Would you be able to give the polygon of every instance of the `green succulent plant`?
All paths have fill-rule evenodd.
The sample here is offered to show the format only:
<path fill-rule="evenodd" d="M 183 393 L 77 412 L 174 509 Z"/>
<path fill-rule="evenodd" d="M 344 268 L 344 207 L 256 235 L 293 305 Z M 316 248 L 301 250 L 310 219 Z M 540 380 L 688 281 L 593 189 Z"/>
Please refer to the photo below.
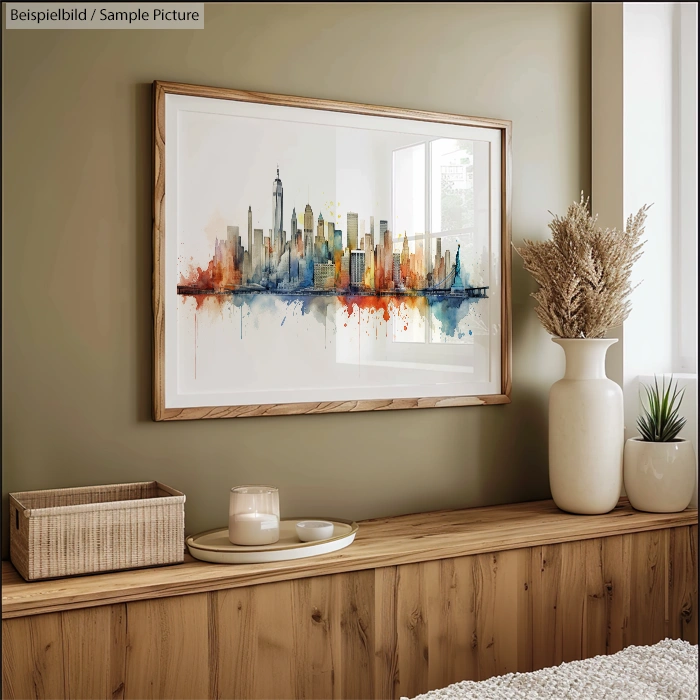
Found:
<path fill-rule="evenodd" d="M 637 425 L 643 441 L 656 442 L 669 442 L 675 439 L 686 423 L 686 419 L 678 414 L 684 395 L 685 389 L 679 390 L 677 384 L 671 376 L 667 387 L 665 377 L 660 388 L 655 375 L 653 386 L 642 385 L 646 394 L 648 406 L 642 405 L 642 415 L 637 418 Z"/>

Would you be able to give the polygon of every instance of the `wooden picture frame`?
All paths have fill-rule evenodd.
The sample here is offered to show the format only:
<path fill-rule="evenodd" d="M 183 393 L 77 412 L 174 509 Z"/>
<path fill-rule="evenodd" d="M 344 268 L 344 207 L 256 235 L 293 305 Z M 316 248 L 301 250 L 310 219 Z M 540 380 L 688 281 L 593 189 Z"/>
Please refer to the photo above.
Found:
<path fill-rule="evenodd" d="M 153 302 L 154 324 L 153 364 L 154 368 L 154 421 L 169 420 L 242 417 L 299 414 L 310 414 L 340 412 L 375 411 L 398 409 L 423 408 L 453 406 L 463 406 L 497 404 L 510 403 L 511 385 L 511 345 L 512 341 L 511 320 L 511 197 L 511 132 L 512 126 L 510 121 L 501 119 L 490 119 L 469 117 L 458 115 L 446 114 L 398 108 L 394 108 L 334 101 L 271 94 L 212 87 L 190 85 L 178 83 L 155 81 L 153 86 L 154 108 L 154 135 L 153 139 L 154 151 L 154 198 L 153 221 L 153 259 L 154 263 L 153 278 Z M 294 108 L 294 110 L 285 110 L 284 114 L 291 113 L 305 115 L 312 120 L 338 120 L 354 118 L 342 115 L 360 115 L 363 119 L 369 117 L 374 118 L 372 128 L 357 128 L 356 131 L 365 131 L 369 132 L 377 126 L 382 127 L 383 122 L 378 121 L 378 119 L 385 120 L 391 124 L 405 124 L 406 128 L 427 130 L 436 129 L 435 133 L 441 133 L 440 128 L 446 133 L 455 127 L 473 127 L 481 133 L 489 133 L 491 140 L 490 157 L 494 158 L 493 153 L 500 151 L 497 160 L 493 161 L 489 177 L 495 180 L 499 190 L 498 203 L 492 205 L 497 209 L 498 225 L 496 234 L 491 233 L 491 240 L 496 240 L 495 235 L 498 243 L 498 258 L 497 262 L 492 262 L 493 254 L 490 248 L 491 254 L 486 257 L 487 268 L 495 272 L 498 279 L 498 305 L 499 313 L 497 318 L 491 319 L 487 326 L 487 331 L 482 334 L 488 336 L 488 342 L 493 344 L 491 355 L 490 373 L 488 377 L 497 376 L 497 381 L 492 379 L 492 385 L 495 381 L 495 390 L 467 395 L 395 396 L 397 397 L 374 396 L 367 398 L 349 398 L 341 396 L 336 401 L 324 395 L 320 400 L 302 401 L 266 402 L 262 401 L 258 403 L 247 402 L 226 402 L 227 405 L 216 405 L 221 400 L 204 401 L 197 399 L 200 403 L 205 403 L 209 405 L 180 405 L 184 402 L 190 401 L 183 391 L 184 400 L 177 394 L 176 399 L 170 399 L 166 402 L 166 383 L 174 381 L 171 377 L 176 377 L 174 368 L 177 363 L 175 357 L 165 356 L 175 348 L 179 348 L 178 341 L 171 340 L 169 335 L 166 339 L 166 323 L 168 315 L 168 303 L 174 306 L 177 301 L 181 300 L 183 305 L 187 305 L 194 298 L 197 304 L 201 301 L 214 303 L 214 295 L 231 295 L 226 299 L 234 299 L 234 295 L 238 294 L 237 289 L 244 289 L 235 285 L 240 283 L 241 276 L 235 277 L 236 282 L 228 286 L 221 282 L 219 287 L 204 290 L 203 287 L 191 288 L 183 282 L 183 275 L 181 271 L 177 289 L 182 298 L 173 296 L 175 293 L 172 289 L 167 287 L 166 278 L 171 280 L 178 274 L 178 270 L 172 270 L 172 265 L 169 261 L 175 260 L 172 256 L 168 257 L 172 248 L 173 243 L 166 235 L 166 206 L 172 206 L 171 212 L 178 211 L 176 204 L 170 201 L 166 203 L 166 122 L 170 129 L 179 128 L 180 121 L 176 118 L 166 120 L 166 103 L 171 95 L 175 97 L 169 104 L 190 104 L 185 100 L 181 103 L 176 101 L 185 98 L 203 98 L 211 101 L 201 104 L 214 105 L 219 112 L 227 114 L 227 105 L 235 105 L 235 109 L 262 109 L 258 106 L 268 106 L 276 108 Z M 370 261 L 365 267 L 365 258 L 361 258 L 361 268 L 358 261 L 353 269 L 358 275 L 359 285 L 369 278 L 372 285 L 372 279 L 380 279 L 382 284 L 385 277 L 376 277 L 383 274 L 386 266 L 387 284 L 396 286 L 391 289 L 403 290 L 404 280 L 409 273 L 404 274 L 404 260 L 394 252 L 396 248 L 396 241 L 391 238 L 393 234 L 389 231 L 390 248 L 384 258 L 390 262 L 378 273 L 378 261 L 380 253 L 378 250 L 381 245 L 374 246 L 374 231 L 372 227 L 371 239 L 366 233 L 371 244 L 366 253 Z M 423 281 L 424 294 L 430 293 L 434 295 L 431 300 L 440 294 L 440 299 L 447 298 L 448 302 L 453 303 L 453 296 L 458 293 L 466 293 L 461 276 L 455 277 L 455 268 L 459 274 L 461 269 L 459 255 L 460 248 L 458 244 L 455 264 L 450 265 L 447 250 L 444 257 L 448 262 L 446 264 L 440 256 L 440 238 L 437 238 L 437 256 L 435 256 L 435 264 L 440 259 L 440 265 L 445 264 L 444 268 L 440 266 L 440 270 L 451 270 L 445 273 L 445 277 L 441 280 L 435 281 L 438 276 L 438 267 L 434 268 L 434 274 L 431 278 L 427 276 L 433 273 L 427 273 L 422 269 L 415 273 L 417 275 L 416 279 L 430 279 L 433 286 L 425 286 L 430 283 Z M 253 267 L 253 261 L 258 254 L 259 246 L 255 252 L 251 249 L 245 250 L 239 235 L 237 243 L 234 239 L 238 227 L 229 225 L 229 240 L 233 240 L 232 246 L 239 246 L 231 249 L 237 252 L 230 253 L 233 267 L 239 265 L 247 276 L 245 280 L 253 280 L 253 275 L 250 271 Z M 297 243 L 302 247 L 306 245 L 307 234 L 302 235 L 300 227 L 295 231 L 290 231 L 291 238 L 288 242 L 286 232 L 280 240 L 279 251 L 287 251 L 287 258 L 285 258 L 285 266 L 288 260 L 290 268 L 289 275 L 289 283 L 292 280 L 292 270 L 291 265 L 297 252 L 295 247 Z M 436 242 L 426 234 L 421 233 L 420 236 L 425 236 L 426 244 L 425 253 L 423 248 L 420 248 L 422 257 L 428 261 L 427 266 L 432 263 L 432 249 L 428 249 L 428 245 L 432 245 Z M 325 265 L 329 266 L 335 265 L 335 283 L 338 284 L 338 256 L 333 264 L 333 255 L 337 255 L 338 248 L 336 243 L 335 253 L 331 250 L 328 254 Z M 309 268 L 314 268 L 321 263 L 312 262 L 315 260 L 312 248 L 312 252 L 307 257 L 308 261 L 304 262 L 304 274 L 309 274 Z M 355 243 L 354 249 L 349 238 L 352 226 L 347 228 L 348 243 L 341 256 L 354 250 L 360 251 L 360 243 Z M 281 262 L 283 252 L 274 252 L 278 248 L 273 248 L 266 238 L 263 249 L 263 251 L 269 251 L 269 255 L 278 255 Z M 324 234 L 320 234 L 322 242 L 321 247 L 324 255 L 329 249 L 332 233 L 329 221 L 328 237 L 323 248 Z M 359 328 L 358 334 L 362 333 L 363 319 L 361 306 L 352 307 L 352 314 L 357 308 Z M 481 288 L 488 290 L 483 294 L 488 297 L 475 302 L 475 308 L 489 299 L 494 299 L 494 295 L 488 296 L 488 291 L 493 286 L 490 284 Z M 180 151 L 172 151 L 169 155 L 168 167 L 167 171 L 170 177 L 174 177 L 172 171 L 168 168 L 175 167 L 171 164 L 170 160 L 175 158 L 174 153 L 180 153 Z M 410 256 L 411 274 L 413 274 L 413 253 L 405 256 L 406 264 L 405 270 L 408 270 Z M 270 229 L 270 239 L 275 238 L 275 247 L 277 243 L 276 239 L 278 231 L 283 226 L 275 224 L 275 231 Z M 425 139 L 425 154 L 430 146 L 431 150 L 433 141 L 437 141 L 439 137 L 431 137 L 431 139 Z M 349 304 L 354 297 L 352 292 L 342 293 L 342 299 Z M 249 317 L 245 316 L 241 305 L 240 309 L 241 338 L 243 335 L 243 321 Z M 391 179 L 392 195 L 392 207 L 397 196 L 395 192 L 394 175 Z M 195 336 L 194 346 L 195 360 L 195 377 L 197 369 L 197 336 Z M 278 289 L 283 289 L 282 284 L 289 284 L 277 273 L 273 273 L 277 275 L 276 279 L 282 279 L 282 281 L 274 283 L 279 285 Z M 295 270 L 297 277 L 293 279 L 298 279 L 302 269 L 302 263 L 298 261 Z M 325 280 L 320 276 L 313 281 L 313 289 L 320 289 L 318 279 Z M 433 323 L 432 316 L 426 315 L 426 329 Z M 225 246 L 223 236 L 221 240 L 217 236 L 215 246 Z M 349 213 L 346 219 L 350 222 L 350 216 L 355 216 L 353 227 L 356 227 L 357 214 Z M 408 251 L 408 233 L 406 232 L 404 246 Z M 407 292 L 400 292 L 407 295 L 415 295 L 412 289 L 408 288 Z M 470 292 L 479 288 L 467 285 L 466 290 Z M 168 230 L 169 236 L 178 235 L 182 228 L 178 225 L 177 234 L 173 234 Z M 274 182 L 280 182 L 279 189 L 283 189 L 279 174 Z M 357 235 L 356 228 L 352 228 L 354 239 L 357 242 Z M 395 313 L 399 303 L 398 301 L 392 308 L 391 313 Z M 445 171 L 441 170 L 441 183 L 446 176 Z M 398 258 L 400 267 L 397 277 L 396 266 Z M 329 267 L 329 278 L 333 277 L 333 269 Z M 209 364 L 205 362 L 203 371 L 208 371 Z M 430 176 L 426 167 L 425 183 Z M 383 219 L 379 226 L 386 228 L 386 223 Z M 299 248 L 301 257 L 307 248 Z M 273 208 L 272 218 L 275 219 L 277 210 Z M 178 156 L 182 162 L 188 162 L 185 157 Z M 195 312 L 195 333 L 197 328 L 196 311 Z M 381 291 L 381 295 L 387 295 L 392 293 Z M 263 278 L 263 284 L 268 284 L 267 278 Z M 297 201 L 297 205 L 301 212 L 301 203 Z M 170 374 L 166 373 L 166 363 L 170 363 L 167 368 Z M 325 128 L 325 121 L 318 122 Z M 182 112 L 186 111 L 184 107 L 178 107 Z M 278 200 L 283 201 L 281 192 Z M 278 211 L 283 212 L 281 203 Z M 374 216 L 370 217 L 373 227 Z M 180 178 L 179 171 L 177 172 L 178 183 Z M 248 243 L 250 243 L 250 222 Z M 171 325 L 168 332 L 174 332 Z M 341 294 L 337 293 L 336 298 L 341 298 Z M 445 290 L 445 295 L 437 290 Z M 212 258 L 210 265 L 217 259 Z M 341 250 L 342 248 L 342 230 L 341 232 Z M 489 264 L 493 264 L 493 268 L 488 268 Z M 428 221 L 429 214 L 426 214 L 426 221 Z M 234 268 L 233 275 L 238 274 Z M 172 138 L 169 131 L 167 137 Z M 415 252 L 416 260 L 419 252 Z M 198 272 L 202 273 L 201 265 Z M 428 155 L 426 155 L 426 164 L 428 161 Z M 293 219 L 291 227 L 295 226 Z M 230 229 L 235 229 L 232 235 Z M 279 110 L 273 114 L 280 114 Z M 176 166 L 180 167 L 180 160 Z M 256 236 L 258 236 L 258 229 L 256 229 Z M 433 331 L 426 330 L 426 334 Z M 493 342 L 492 337 L 498 339 Z M 193 113 L 198 110 L 189 110 Z M 426 202 L 429 197 L 426 193 Z M 369 269 L 370 262 L 373 267 Z M 391 270 L 389 264 L 394 266 Z M 303 123 L 300 117 L 299 123 Z M 397 156 L 394 156 L 394 164 Z M 475 296 L 480 292 L 474 292 Z M 171 249 L 167 248 L 170 243 Z M 260 282 L 254 283 L 259 286 Z M 451 283 L 452 287 L 446 286 Z M 253 294 L 248 290 L 246 293 Z M 401 329 L 393 332 L 398 333 Z M 303 112 L 297 110 L 308 110 Z M 263 293 L 268 294 L 265 289 Z M 352 258 L 359 261 L 359 258 Z M 349 317 L 350 312 L 346 311 Z M 178 141 L 173 138 L 173 142 Z M 431 154 L 430 158 L 435 158 Z M 459 237 L 455 236 L 455 241 Z M 490 201 L 494 202 L 493 197 Z M 456 287 L 457 292 L 453 291 Z M 449 137 L 453 139 L 458 137 Z M 497 167 L 493 166 L 495 162 Z M 301 221 L 301 215 L 298 220 Z M 322 221 L 317 223 L 321 225 Z M 493 305 L 495 308 L 495 299 Z M 337 123 L 345 123 L 341 121 Z M 474 176 L 472 173 L 472 181 Z M 380 391 L 378 388 L 376 393 Z M 401 122 L 395 120 L 402 120 Z"/>

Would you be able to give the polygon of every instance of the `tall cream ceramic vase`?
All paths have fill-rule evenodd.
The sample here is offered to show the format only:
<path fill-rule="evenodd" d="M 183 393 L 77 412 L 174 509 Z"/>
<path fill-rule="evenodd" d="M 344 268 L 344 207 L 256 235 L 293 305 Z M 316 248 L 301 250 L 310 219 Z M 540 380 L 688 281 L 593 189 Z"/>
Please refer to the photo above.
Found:
<path fill-rule="evenodd" d="M 552 339 L 562 347 L 566 356 L 566 371 L 564 377 L 551 387 L 549 403 L 549 472 L 551 493 L 556 505 L 564 511 L 580 514 L 600 514 L 609 512 L 616 506 L 621 493 L 623 474 L 624 423 L 622 389 L 605 375 L 605 358 L 607 350 L 617 339 Z"/>

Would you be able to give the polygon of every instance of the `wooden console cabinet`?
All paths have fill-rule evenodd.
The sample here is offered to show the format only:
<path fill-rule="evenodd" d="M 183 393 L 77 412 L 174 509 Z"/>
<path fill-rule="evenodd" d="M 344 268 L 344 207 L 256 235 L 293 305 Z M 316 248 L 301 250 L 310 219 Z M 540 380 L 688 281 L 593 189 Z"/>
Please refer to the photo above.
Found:
<path fill-rule="evenodd" d="M 262 698 L 352 699 L 408 697 L 461 680 L 535 669 L 618 650 L 630 644 L 652 644 L 668 636 L 697 643 L 697 510 L 668 514 L 638 513 L 623 501 L 612 513 L 602 516 L 568 516 L 548 501 L 495 507 L 430 513 L 362 522 L 355 544 L 333 555 L 265 565 L 222 566 L 189 560 L 177 566 L 27 584 L 6 561 L 2 567 L 3 698 Z"/>

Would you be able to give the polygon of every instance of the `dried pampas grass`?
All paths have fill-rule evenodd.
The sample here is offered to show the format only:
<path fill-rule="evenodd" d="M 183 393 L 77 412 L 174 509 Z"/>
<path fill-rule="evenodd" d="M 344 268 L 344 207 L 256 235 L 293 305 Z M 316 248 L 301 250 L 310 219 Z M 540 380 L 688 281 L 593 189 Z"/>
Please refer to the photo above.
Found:
<path fill-rule="evenodd" d="M 632 289 L 630 281 L 632 267 L 642 254 L 644 225 L 649 206 L 645 205 L 635 215 L 628 218 L 624 232 L 596 227 L 597 217 L 592 217 L 589 210 L 589 199 L 582 194 L 580 201 L 569 206 L 566 217 L 555 216 L 549 227 L 552 233 L 552 240 L 540 242 L 525 240 L 523 247 L 514 249 L 523 257 L 525 269 L 531 272 L 540 289 L 532 295 L 538 302 L 536 312 L 544 328 L 553 335 L 562 338 L 602 338 L 609 329 L 622 325 L 632 308 L 629 299 Z"/>

